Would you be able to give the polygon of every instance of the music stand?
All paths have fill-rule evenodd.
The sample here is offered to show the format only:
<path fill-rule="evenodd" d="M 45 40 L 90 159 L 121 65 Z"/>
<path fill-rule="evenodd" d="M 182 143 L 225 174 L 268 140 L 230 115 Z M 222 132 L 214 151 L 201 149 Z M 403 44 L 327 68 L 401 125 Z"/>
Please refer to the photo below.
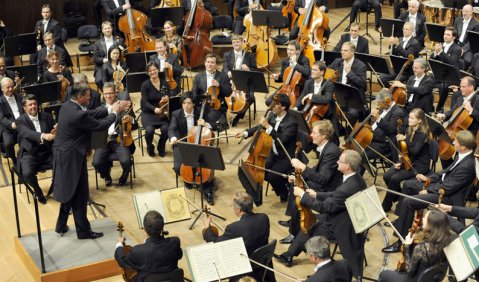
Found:
<path fill-rule="evenodd" d="M 467 0 L 441 0 L 441 1 L 445 8 L 451 8 L 453 9 L 452 18 L 453 16 L 452 22 L 454 22 L 456 15 L 456 10 L 458 9 L 462 9 L 463 6 L 467 4 L 469 4 Z"/>
<path fill-rule="evenodd" d="M 386 58 L 374 55 L 361 53 L 355 53 L 355 57 L 366 64 L 369 71 L 370 71 L 369 88 L 369 107 L 372 108 L 372 83 L 373 73 L 390 73 L 391 71 L 391 67 Z M 379 82 L 380 80 L 379 75 L 377 78 Z M 382 86 L 385 87 L 384 86 L 381 81 Z"/>
<path fill-rule="evenodd" d="M 62 104 L 54 104 L 52 105 L 48 105 L 50 106 L 43 107 L 43 111 L 51 114 L 53 117 L 56 123 L 58 122 L 60 111 Z"/>
<path fill-rule="evenodd" d="M 283 17 L 281 11 L 269 10 L 252 10 L 252 22 L 254 26 L 266 26 L 267 30 L 267 42 L 270 42 L 271 39 L 269 30 L 271 26 L 272 27 L 282 26 L 284 22 Z M 268 80 L 268 88 L 271 86 L 270 79 L 269 63 L 270 59 L 269 50 L 269 43 L 267 46 L 267 60 L 268 64 L 266 65 Z"/>
<path fill-rule="evenodd" d="M 326 65 L 330 65 L 334 60 L 338 58 L 342 58 L 341 53 L 336 51 L 324 51 L 324 62 Z M 320 50 L 315 50 L 314 52 L 314 56 L 316 61 L 320 61 L 321 59 L 322 54 Z"/>
<path fill-rule="evenodd" d="M 27 34 L 22 34 L 15 36 L 7 37 L 4 39 L 5 51 L 5 57 L 12 57 L 22 55 L 35 53 L 37 44 L 36 43 L 36 33 L 29 33 Z"/>
<path fill-rule="evenodd" d="M 171 21 L 176 26 L 182 26 L 184 13 L 183 7 L 167 7 L 163 8 L 154 8 L 150 10 L 151 27 L 155 28 L 159 28 L 163 29 L 164 23 L 167 21 Z"/>
<path fill-rule="evenodd" d="M 467 31 L 467 36 L 470 46 L 471 52 L 474 54 L 478 52 L 479 52 L 479 32 L 469 31 Z"/>
<path fill-rule="evenodd" d="M 389 37 L 393 36 L 398 38 L 403 36 L 403 32 L 402 29 L 405 22 L 395 19 L 391 19 L 381 18 L 380 20 L 380 24 L 383 36 L 385 37 Z"/>
<path fill-rule="evenodd" d="M 109 135 L 107 130 L 103 130 L 105 131 L 92 131 L 91 134 L 90 148 L 95 150 L 100 148 L 104 148 L 107 146 L 108 140 Z M 89 197 L 88 200 L 87 204 L 91 209 L 96 219 L 96 215 L 94 211 L 95 207 L 99 213 L 103 216 L 106 217 L 106 215 L 104 211 L 99 208 L 100 207 L 104 209 L 107 207 L 103 204 L 98 203 L 94 201 Z"/>
<path fill-rule="evenodd" d="M 145 72 L 146 68 L 147 61 L 146 57 L 146 53 L 142 52 L 130 52 L 132 53 L 127 53 L 125 56 L 127 66 L 128 64 L 129 72 L 133 73 L 138 72 Z"/>
<path fill-rule="evenodd" d="M 134 73 L 127 73 L 126 78 L 126 86 L 127 90 L 129 93 L 136 92 L 140 92 L 141 90 L 141 86 L 143 82 L 149 79 L 149 77 L 146 72 L 138 72 Z"/>
<path fill-rule="evenodd" d="M 394 72 L 394 74 L 398 74 L 400 71 L 402 67 L 408 59 L 408 58 L 403 57 L 395 55 L 390 55 L 390 60 L 392 65 L 392 69 Z M 405 69 L 406 73 L 409 73 L 411 66 L 410 66 Z"/>
<path fill-rule="evenodd" d="M 352 86 L 338 82 L 334 82 L 335 88 L 335 93 L 336 99 L 341 108 L 349 108 L 351 107 L 363 113 L 365 102 L 364 97 L 360 94 L 358 89 Z M 359 96 L 362 99 L 358 99 Z"/>
<path fill-rule="evenodd" d="M 200 178 L 201 206 L 199 213 L 192 223 L 189 228 L 191 230 L 196 222 L 202 214 L 206 211 L 210 214 L 220 219 L 225 220 L 225 218 L 221 216 L 214 213 L 208 212 L 205 208 L 203 196 L 204 191 L 202 169 L 204 168 L 216 170 L 224 170 L 225 168 L 224 160 L 223 159 L 220 148 L 209 146 L 204 146 L 196 144 L 181 142 L 176 143 L 182 159 L 182 164 L 187 166 L 191 166 L 195 173 Z"/>
<path fill-rule="evenodd" d="M 261 206 L 263 202 L 263 195 L 262 191 L 263 187 L 254 181 L 254 179 L 250 173 L 247 165 L 241 158 L 238 164 L 238 177 L 242 185 L 248 194 L 252 197 L 253 201 L 257 207 Z"/>
<path fill-rule="evenodd" d="M 181 101 L 180 103 L 181 97 L 179 96 L 174 96 L 169 98 L 169 102 L 168 106 L 169 116 L 171 117 L 173 112 L 181 108 L 182 108 Z"/>
<path fill-rule="evenodd" d="M 7 69 L 16 72 L 18 72 L 20 77 L 24 78 L 23 83 L 27 85 L 29 85 L 37 82 L 38 78 L 37 71 L 37 65 L 35 64 L 30 64 L 32 65 L 27 65 L 15 66 L 7 67 Z"/>
<path fill-rule="evenodd" d="M 431 132 L 433 136 L 433 138 L 435 138 L 439 140 L 443 140 L 449 143 L 450 144 L 452 144 L 452 141 L 442 125 L 436 120 L 434 119 L 430 116 L 426 114 L 426 118 Z"/>
<path fill-rule="evenodd" d="M 446 28 L 446 26 L 438 24 L 430 23 L 425 23 L 426 31 L 428 37 L 430 41 L 436 42 L 440 42 L 440 43 L 444 42 L 444 32 Z"/>
<path fill-rule="evenodd" d="M 268 87 L 265 80 L 264 76 L 262 72 L 255 71 L 235 70 L 231 70 L 232 80 L 235 85 L 237 90 L 243 91 L 246 93 L 257 92 L 264 93 L 268 93 Z"/>
<path fill-rule="evenodd" d="M 61 81 L 53 81 L 51 82 L 46 82 L 41 84 L 37 84 L 29 86 L 24 87 L 23 89 L 29 94 L 33 94 L 36 96 L 39 105 L 49 102 L 55 102 L 59 100 L 60 99 L 61 87 Z"/>
<path fill-rule="evenodd" d="M 460 75 L 458 69 L 457 69 L 453 66 L 436 60 L 430 59 L 429 58 L 428 62 L 432 72 L 436 80 L 441 81 L 444 87 L 447 82 L 451 85 L 459 85 L 460 79 Z"/>

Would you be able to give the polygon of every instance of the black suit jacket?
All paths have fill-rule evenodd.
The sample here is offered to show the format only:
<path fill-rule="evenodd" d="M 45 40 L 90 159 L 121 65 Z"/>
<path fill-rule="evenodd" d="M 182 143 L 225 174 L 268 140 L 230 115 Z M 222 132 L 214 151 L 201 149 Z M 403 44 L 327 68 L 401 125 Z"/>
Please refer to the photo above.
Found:
<path fill-rule="evenodd" d="M 365 38 L 362 36 L 358 36 L 358 40 L 356 48 L 356 52 L 359 53 L 369 54 L 369 41 Z M 340 40 L 333 50 L 334 51 L 340 52 L 342 45 L 346 42 L 350 42 L 351 38 L 350 33 L 346 33 L 342 35 L 341 36 Z"/>
<path fill-rule="evenodd" d="M 88 104 L 87 109 L 92 110 L 97 108 L 102 105 L 101 98 L 101 96 L 99 92 L 91 88 L 90 89 L 90 95 L 91 97 L 89 105 Z M 66 91 L 66 93 L 65 98 L 63 102 L 69 101 L 71 98 L 71 96 L 72 86 L 69 86 Z M 124 99 L 119 99 L 119 98 L 117 99 L 122 100 Z"/>
<path fill-rule="evenodd" d="M 312 104 L 328 104 L 329 108 L 324 118 L 330 119 L 333 114 L 335 114 L 335 108 L 336 110 L 335 104 L 333 98 L 334 87 L 334 83 L 329 80 L 322 80 L 321 85 L 320 93 L 314 93 L 314 79 L 308 79 L 305 83 L 301 94 L 297 100 L 295 106 L 299 110 L 301 110 L 305 107 L 302 103 L 302 99 L 308 94 L 313 93 L 311 100 Z"/>
<path fill-rule="evenodd" d="M 222 72 L 227 75 L 229 71 L 233 70 L 235 65 L 235 59 L 234 50 L 230 50 L 232 51 L 229 51 L 224 54 L 223 63 L 223 67 Z M 256 59 L 255 57 L 252 53 L 248 52 L 244 52 L 244 55 L 242 64 L 246 64 L 250 69 L 252 71 L 258 70 L 257 69 Z"/>
<path fill-rule="evenodd" d="M 47 49 L 48 48 L 44 47 L 39 51 L 38 50 L 37 63 L 37 73 L 39 77 L 40 75 L 40 79 L 42 79 L 43 74 L 47 69 L 46 65 L 47 66 L 48 62 L 46 61 L 47 55 Z M 53 50 L 57 52 L 59 54 L 60 58 L 60 65 L 67 66 L 65 65 L 66 61 L 66 53 L 64 49 L 56 45 L 55 45 Z"/>
<path fill-rule="evenodd" d="M 467 31 L 478 31 L 479 29 L 479 22 L 473 17 L 471 17 L 471 19 L 467 27 L 467 30 L 464 37 L 464 42 L 462 42 L 462 48 L 464 52 L 469 52 L 470 50 L 470 46 L 469 44 Z M 460 44 L 461 45 L 459 41 L 462 31 L 463 25 L 463 17 L 459 17 L 455 18 L 454 23 L 453 25 L 457 32 L 456 43 Z"/>
<path fill-rule="evenodd" d="M 424 46 L 424 41 L 426 34 L 425 24 L 426 20 L 425 16 L 421 13 L 417 12 L 416 17 L 416 24 L 415 31 L 416 35 L 415 38 L 417 39 L 421 46 Z M 398 19 L 402 21 L 407 22 L 409 21 L 409 12 L 406 11 L 399 16 Z"/>
<path fill-rule="evenodd" d="M 294 10 L 297 14 L 299 10 L 299 8 L 306 8 L 305 5 L 305 1 L 303 0 L 295 0 L 295 3 Z M 326 0 L 315 0 L 316 7 L 325 6 L 326 9 L 325 10 L 326 14 L 328 11 L 328 1 Z"/>
<path fill-rule="evenodd" d="M 453 206 L 451 212 L 448 214 L 451 216 L 468 219 L 473 219 L 473 223 L 472 223 L 477 231 L 479 232 L 479 208 L 475 207 L 469 207 Z M 451 225 L 451 228 L 458 234 L 463 231 L 466 227 L 463 223 L 453 218 L 449 217 L 449 221 Z"/>
<path fill-rule="evenodd" d="M 341 153 L 337 145 L 333 141 L 328 141 L 325 146 L 319 157 L 317 165 L 313 168 L 308 167 L 303 171 L 302 175 L 304 179 L 307 183 L 310 188 L 321 192 L 334 191 L 342 182 L 342 174 L 337 170 L 338 166 L 337 162 L 339 159 Z"/>
<path fill-rule="evenodd" d="M 443 50 L 439 55 L 435 56 L 433 52 L 430 58 L 436 60 L 443 62 L 447 64 L 452 65 L 459 70 L 461 65 L 460 62 L 462 51 L 461 47 L 455 43 L 453 43 L 449 48 L 446 54 Z"/>
<path fill-rule="evenodd" d="M 476 94 L 470 101 L 470 103 L 473 108 L 472 114 L 470 115 L 473 119 L 472 123 L 471 124 L 468 129 L 470 131 L 476 136 L 477 132 L 479 129 L 479 100 L 477 92 Z M 445 115 L 445 120 L 448 121 L 452 116 L 454 112 L 457 108 L 462 107 L 462 105 L 464 101 L 464 97 L 461 95 L 456 101 L 453 107 L 451 107 L 450 111 L 446 112 Z"/>
<path fill-rule="evenodd" d="M 108 16 L 112 19 L 115 17 L 117 17 L 116 19 L 118 22 L 118 18 L 119 14 L 123 14 L 124 13 L 124 9 L 122 7 L 125 3 L 125 1 L 123 0 L 118 0 L 118 2 L 120 6 L 118 7 L 117 8 L 113 0 L 101 0 L 101 4 L 105 11 Z"/>
<path fill-rule="evenodd" d="M 398 45 L 393 47 L 393 55 L 399 55 L 397 56 L 407 57 L 411 54 L 413 54 L 415 59 L 416 58 L 417 58 L 421 49 L 422 49 L 421 45 L 417 39 L 413 37 L 410 38 L 405 47 L 404 49 L 403 45 L 404 39 L 402 36 L 400 39 L 399 37 L 399 43 Z"/>
<path fill-rule="evenodd" d="M 389 137 L 393 142 L 396 140 L 397 130 L 397 120 L 404 118 L 404 113 L 403 109 L 396 104 L 394 104 L 386 115 L 382 118 L 380 120 L 377 124 L 377 126 L 373 132 L 373 140 L 380 143 L 388 143 L 385 137 Z"/>
<path fill-rule="evenodd" d="M 225 97 L 231 96 L 232 90 L 230 81 L 228 77 L 223 72 L 215 71 L 214 79 L 219 83 L 220 94 L 219 92 L 218 98 L 221 102 L 221 106 L 219 110 L 226 112 L 227 110 L 227 105 L 225 101 Z M 197 105 L 199 105 L 200 99 L 198 98 L 207 93 L 207 81 L 206 72 L 204 71 L 197 74 L 194 79 L 193 85 L 193 89 L 192 91 Z M 209 106 L 206 107 L 209 108 Z"/>
<path fill-rule="evenodd" d="M 166 58 L 166 62 L 172 65 L 173 71 L 173 76 L 176 81 L 179 82 L 180 77 L 183 72 L 183 69 L 180 64 L 178 56 L 175 54 L 169 54 L 167 60 Z M 155 61 L 160 67 L 160 61 L 157 54 L 150 56 L 150 61 Z"/>
<path fill-rule="evenodd" d="M 168 129 L 168 138 L 170 139 L 174 137 L 180 139 L 187 136 L 188 132 L 187 121 L 183 109 L 178 109 L 171 114 L 170 121 L 170 125 Z M 196 126 L 198 120 L 200 116 L 201 108 L 195 107 L 193 112 L 194 116 L 194 125 Z M 210 124 L 212 130 L 215 131 L 216 123 L 208 121 L 208 115 L 205 110 L 204 117 L 205 121 Z"/>
<path fill-rule="evenodd" d="M 27 114 L 23 114 L 16 120 L 17 130 L 18 131 L 19 149 L 18 156 L 20 157 L 26 154 L 30 155 L 35 156 L 39 150 L 45 150 L 51 153 L 51 148 L 53 142 L 44 140 L 42 144 L 41 135 L 43 133 L 50 133 L 53 128 L 55 123 L 51 114 L 44 112 L 38 112 L 39 123 L 40 122 L 41 133 L 37 132 L 33 123 Z"/>
<path fill-rule="evenodd" d="M 353 63 L 351 67 L 351 71 L 346 75 L 347 79 L 346 84 L 357 88 L 364 104 L 366 104 L 365 93 L 367 87 L 366 82 L 366 77 L 367 67 L 363 62 L 356 58 L 354 58 Z M 331 63 L 330 68 L 334 69 L 334 70 L 338 71 L 338 82 L 341 82 L 344 63 L 344 60 L 341 58 L 337 58 Z M 354 99 L 356 97 L 350 97 Z"/>
<path fill-rule="evenodd" d="M 101 38 L 94 43 L 94 50 L 93 54 L 95 65 L 95 71 L 99 71 L 104 63 L 102 59 L 107 58 L 108 50 L 106 49 L 106 45 L 104 37 Z M 118 45 L 124 47 L 122 48 L 126 48 L 124 41 L 124 40 L 120 38 L 119 42 L 113 35 L 113 45 Z"/>
<path fill-rule="evenodd" d="M 303 78 L 306 79 L 304 80 L 309 79 L 310 75 L 310 69 L 311 71 L 309 59 L 303 55 L 300 55 L 298 59 L 297 63 L 293 69 L 301 73 Z M 289 58 L 286 58 L 282 60 L 281 65 L 281 69 L 280 74 L 277 81 L 275 82 L 283 82 L 283 76 L 286 69 L 286 68 L 290 66 L 290 62 Z"/>
<path fill-rule="evenodd" d="M 143 281 L 144 278 L 151 274 L 158 273 L 165 273 L 170 272 L 178 268 L 178 260 L 182 259 L 183 253 L 180 244 L 180 238 L 176 237 L 160 238 L 148 237 L 145 243 L 133 246 L 129 253 L 125 253 L 124 248 L 120 247 L 116 248 L 114 256 L 119 265 L 124 268 L 134 269 L 138 271 L 138 275 L 135 281 Z"/>
<path fill-rule="evenodd" d="M 410 76 L 406 84 L 406 88 L 408 95 L 408 102 L 410 98 L 410 95 L 414 95 L 412 101 L 407 103 L 406 107 L 406 111 L 409 112 L 415 108 L 422 108 L 426 113 L 430 113 L 434 110 L 433 105 L 433 96 L 432 92 L 434 83 L 434 79 L 426 74 L 420 82 L 418 87 L 414 87 L 415 80 L 415 76 Z"/>
<path fill-rule="evenodd" d="M 15 117 L 7 100 L 4 94 L 3 96 L 0 96 L 0 134 L 4 132 L 2 131 L 7 131 L 12 133 L 16 131 L 12 128 L 12 122 L 16 121 L 15 120 Z M 20 115 L 20 116 L 24 114 L 24 112 L 22 104 L 22 99 L 21 95 L 14 95 Z"/>
<path fill-rule="evenodd" d="M 59 23 L 59 22 L 51 18 L 50 19 L 47 25 L 46 31 L 52 33 L 55 40 L 55 44 L 61 46 L 63 46 L 62 35 L 62 27 Z M 40 34 L 40 38 L 41 38 L 40 42 L 37 42 L 37 45 L 41 45 L 44 46 L 43 37 L 44 33 L 43 24 L 43 20 L 38 20 L 35 25 L 34 33 L 37 34 L 37 33 L 39 26 L 41 31 Z"/>
<path fill-rule="evenodd" d="M 312 275 L 307 278 L 304 282 L 347 282 L 352 281 L 352 272 L 351 267 L 346 260 L 335 261 L 333 258 L 330 262 L 322 266 Z"/>

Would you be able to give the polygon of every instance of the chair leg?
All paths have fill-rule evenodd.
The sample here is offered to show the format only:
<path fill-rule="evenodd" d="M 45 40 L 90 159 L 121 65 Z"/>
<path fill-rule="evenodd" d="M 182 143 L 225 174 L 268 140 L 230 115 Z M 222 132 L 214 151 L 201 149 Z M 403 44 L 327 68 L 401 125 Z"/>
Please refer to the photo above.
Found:
<path fill-rule="evenodd" d="M 270 184 L 268 181 L 265 191 L 265 196 L 268 196 L 268 192 Z"/>
<path fill-rule="evenodd" d="M 248 123 L 249 125 L 248 127 L 250 130 L 251 126 L 251 107 L 249 107 L 248 110 Z"/>
<path fill-rule="evenodd" d="M 95 178 L 96 186 L 96 190 L 99 190 L 98 181 L 98 173 L 96 169 L 95 170 Z"/>
<path fill-rule="evenodd" d="M 334 258 L 335 254 L 337 253 L 338 243 L 335 243 L 333 249 L 333 251 L 331 255 L 331 258 Z"/>
<path fill-rule="evenodd" d="M 179 187 L 178 174 L 175 173 L 176 177 L 176 187 Z"/>
<path fill-rule="evenodd" d="M 130 173 L 130 188 L 133 189 L 133 181 L 132 183 L 133 179 L 133 174 L 131 170 L 130 171 L 129 175 Z"/>

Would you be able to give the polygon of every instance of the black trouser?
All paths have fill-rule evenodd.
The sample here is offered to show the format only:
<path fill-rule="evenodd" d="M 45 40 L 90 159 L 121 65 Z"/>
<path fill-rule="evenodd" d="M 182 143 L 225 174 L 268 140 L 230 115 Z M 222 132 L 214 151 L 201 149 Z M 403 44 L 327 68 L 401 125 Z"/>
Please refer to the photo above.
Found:
<path fill-rule="evenodd" d="M 266 172 L 265 175 L 265 180 L 270 183 L 276 195 L 286 200 L 288 196 L 288 190 L 287 188 L 288 180 L 278 175 Z M 285 173 L 285 174 L 289 173 L 292 169 L 291 165 L 289 160 L 285 158 L 280 158 L 272 152 L 266 160 L 265 168 L 281 173 Z"/>
<path fill-rule="evenodd" d="M 108 142 L 107 146 L 103 148 L 96 149 L 93 158 L 92 164 L 97 171 L 99 172 L 101 177 L 104 178 L 110 175 L 110 170 L 113 162 L 109 161 L 109 156 L 115 153 L 117 157 L 123 170 L 123 176 L 130 172 L 132 164 L 131 157 L 131 153 L 129 148 L 121 145 L 115 140 Z"/>
<path fill-rule="evenodd" d="M 159 128 L 161 133 L 160 138 L 158 142 L 157 149 L 160 153 L 165 151 L 165 146 L 166 142 L 168 139 L 168 122 L 165 121 L 161 123 L 154 125 L 146 125 L 144 126 L 145 130 L 145 137 L 146 143 L 148 147 L 153 146 L 153 139 L 155 131 L 155 129 Z"/>
<path fill-rule="evenodd" d="M 397 170 L 393 167 L 392 167 L 383 175 L 383 179 L 388 189 L 393 190 L 397 192 L 401 192 L 401 188 L 400 183 L 404 180 L 410 179 L 416 176 L 413 170 L 406 171 L 404 168 Z M 399 200 L 399 196 L 388 192 L 385 197 L 382 203 L 382 206 L 385 211 L 387 211 L 391 209 L 393 202 L 397 201 Z"/>
<path fill-rule="evenodd" d="M 11 158 L 12 159 L 14 164 L 16 164 L 16 160 L 15 151 L 14 147 L 17 142 L 17 132 L 16 130 L 12 131 L 5 129 L 4 129 L 2 133 L 3 144 L 7 158 Z"/>
<path fill-rule="evenodd" d="M 46 151 L 41 151 L 36 154 L 36 156 L 25 153 L 21 156 L 19 158 L 21 173 L 24 179 L 30 187 L 34 189 L 36 194 L 43 195 L 43 193 L 38 183 L 37 174 L 40 168 L 43 169 L 51 169 L 52 159 L 52 154 Z"/>
<path fill-rule="evenodd" d="M 378 27 L 380 26 L 380 18 L 382 17 L 381 4 L 379 0 L 354 0 L 352 8 L 350 18 L 350 23 L 353 23 L 356 19 L 358 13 L 361 8 L 366 8 L 368 3 L 374 8 L 375 16 L 375 26 Z"/>

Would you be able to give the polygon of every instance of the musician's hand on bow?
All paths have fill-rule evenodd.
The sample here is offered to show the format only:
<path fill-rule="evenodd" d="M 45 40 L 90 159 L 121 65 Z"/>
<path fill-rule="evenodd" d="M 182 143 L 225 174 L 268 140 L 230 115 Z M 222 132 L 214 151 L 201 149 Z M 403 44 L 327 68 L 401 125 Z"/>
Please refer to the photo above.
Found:
<path fill-rule="evenodd" d="M 417 180 L 420 181 L 424 182 L 428 179 L 427 178 L 425 175 L 421 174 L 417 174 L 416 177 Z"/>
<path fill-rule="evenodd" d="M 132 122 L 132 117 L 129 115 L 124 115 L 122 119 L 124 122 Z"/>
<path fill-rule="evenodd" d="M 436 116 L 436 118 L 440 121 L 444 121 L 445 119 L 445 114 L 441 113 L 438 113 Z"/>
<path fill-rule="evenodd" d="M 401 163 L 396 163 L 392 166 L 397 170 L 399 170 L 401 167 Z"/>
<path fill-rule="evenodd" d="M 176 144 L 178 139 L 176 137 L 172 137 L 170 140 L 170 145 L 172 145 Z"/>
<path fill-rule="evenodd" d="M 127 10 L 127 9 L 131 8 L 131 6 L 128 2 L 127 4 L 122 5 L 123 10 Z"/>
<path fill-rule="evenodd" d="M 211 218 L 207 216 L 206 216 L 202 218 L 202 221 L 204 228 L 208 228 L 210 226 L 211 222 Z"/>
<path fill-rule="evenodd" d="M 169 96 L 165 95 L 161 98 L 160 102 L 165 102 L 169 101 Z"/>
<path fill-rule="evenodd" d="M 126 240 L 126 238 L 122 236 L 123 237 L 118 237 L 117 239 L 117 243 L 124 243 Z"/>
<path fill-rule="evenodd" d="M 245 138 L 246 136 L 246 132 L 239 132 L 235 134 L 235 138 Z"/>
<path fill-rule="evenodd" d="M 310 197 L 311 196 L 312 198 L 316 198 L 317 194 L 317 192 L 315 190 L 311 189 L 307 189 L 306 191 Z"/>
<path fill-rule="evenodd" d="M 434 48 L 434 52 L 436 55 L 442 52 L 442 44 L 440 43 L 435 43 Z"/>
<path fill-rule="evenodd" d="M 409 232 L 405 239 L 405 245 L 411 245 L 413 243 L 415 234 L 413 234 L 410 232 Z"/>
<path fill-rule="evenodd" d="M 301 101 L 301 102 L 304 106 L 306 100 L 309 99 L 311 100 L 312 99 L 312 95 L 314 94 L 310 93 L 306 95 Z"/>
<path fill-rule="evenodd" d="M 397 141 L 404 141 L 406 138 L 406 136 L 402 134 L 397 134 L 396 137 Z"/>
<path fill-rule="evenodd" d="M 376 108 L 375 108 L 371 110 L 371 115 L 374 120 L 378 120 L 380 116 L 379 114 L 379 110 Z"/>
<path fill-rule="evenodd" d="M 272 126 L 268 123 L 268 120 L 264 117 L 262 117 L 260 121 L 261 126 L 265 128 L 266 129 L 267 129 Z"/>
<path fill-rule="evenodd" d="M 297 178 L 293 175 L 289 175 L 288 178 L 288 182 L 291 183 L 295 183 L 296 179 Z"/>
<path fill-rule="evenodd" d="M 419 193 L 420 195 L 424 195 L 428 194 L 427 190 L 423 189 L 425 190 L 421 190 Z"/>
<path fill-rule="evenodd" d="M 440 204 L 436 204 L 435 206 L 436 208 L 445 212 L 448 213 L 452 211 L 452 206 L 450 205 Z"/>
<path fill-rule="evenodd" d="M 201 126 L 205 126 L 206 123 L 204 119 L 198 119 L 197 124 Z"/>
<path fill-rule="evenodd" d="M 463 105 L 463 107 L 467 112 L 471 113 L 473 111 L 473 107 L 471 105 L 470 101 L 464 101 L 462 107 Z"/>
<path fill-rule="evenodd" d="M 306 165 L 299 160 L 300 159 L 294 158 L 291 161 L 291 165 L 296 169 L 301 169 L 299 170 L 304 171 L 306 167 Z"/>
<path fill-rule="evenodd" d="M 297 186 L 295 186 L 294 189 L 294 195 L 300 197 L 302 197 L 305 192 L 303 189 Z"/>
<path fill-rule="evenodd" d="M 172 65 L 170 63 L 166 62 L 165 61 L 164 68 L 172 69 Z"/>
<path fill-rule="evenodd" d="M 391 44 L 398 45 L 398 38 L 396 37 L 391 36 L 390 38 L 389 36 L 388 43 Z"/>
<path fill-rule="evenodd" d="M 274 80 L 278 80 L 279 76 L 279 74 L 275 73 L 273 74 L 272 75 L 272 76 Z"/>

